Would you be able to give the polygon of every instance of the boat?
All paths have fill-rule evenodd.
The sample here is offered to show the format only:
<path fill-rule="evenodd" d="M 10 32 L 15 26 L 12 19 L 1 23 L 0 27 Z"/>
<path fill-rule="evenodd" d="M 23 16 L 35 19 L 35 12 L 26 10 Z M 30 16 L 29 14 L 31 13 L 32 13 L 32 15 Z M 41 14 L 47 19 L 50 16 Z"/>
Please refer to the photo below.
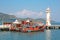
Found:
<path fill-rule="evenodd" d="M 17 19 L 16 21 L 12 23 L 11 28 L 9 28 L 10 31 L 14 31 L 23 32 L 35 32 L 40 31 L 44 31 L 45 27 L 44 24 L 40 23 L 42 22 L 39 23 L 35 23 L 31 21 L 27 20 L 29 21 L 23 21 L 19 22 Z"/>

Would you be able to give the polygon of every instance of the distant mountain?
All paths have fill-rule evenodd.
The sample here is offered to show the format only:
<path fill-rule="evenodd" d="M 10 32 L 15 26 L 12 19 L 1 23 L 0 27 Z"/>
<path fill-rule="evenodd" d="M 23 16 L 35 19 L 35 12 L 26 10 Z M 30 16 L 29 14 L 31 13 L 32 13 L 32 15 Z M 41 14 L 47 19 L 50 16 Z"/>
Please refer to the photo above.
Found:
<path fill-rule="evenodd" d="M 36 22 L 44 22 L 42 23 L 46 24 L 46 19 L 42 18 L 35 19 L 31 18 L 19 18 L 19 20 L 28 20 L 28 19 L 33 21 Z M 55 21 L 53 20 L 51 20 L 51 23 L 55 23 Z"/>
<path fill-rule="evenodd" d="M 1 13 L 0 14 L 0 20 L 3 19 L 12 19 L 16 18 L 16 16 L 7 14 Z"/>
<path fill-rule="evenodd" d="M 28 19 L 35 22 L 44 22 L 42 23 L 46 24 L 46 19 L 42 18 L 35 19 L 31 18 L 17 18 L 16 16 L 7 14 L 1 13 L 0 14 L 0 22 L 1 24 L 2 20 L 5 22 L 14 22 L 16 19 L 21 21 L 24 20 L 28 20 Z M 53 20 L 51 20 L 51 23 L 57 23 Z"/>
<path fill-rule="evenodd" d="M 42 18 L 39 18 L 34 20 L 38 21 L 45 22 L 46 20 Z"/>

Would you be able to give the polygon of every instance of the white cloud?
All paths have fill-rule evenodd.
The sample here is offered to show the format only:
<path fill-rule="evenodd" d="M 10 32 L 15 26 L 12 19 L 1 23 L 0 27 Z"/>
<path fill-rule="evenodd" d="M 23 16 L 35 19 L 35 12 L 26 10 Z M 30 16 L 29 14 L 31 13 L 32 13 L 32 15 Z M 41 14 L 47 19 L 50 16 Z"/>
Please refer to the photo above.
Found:
<path fill-rule="evenodd" d="M 41 18 L 43 14 L 42 12 L 36 12 L 24 9 L 24 10 L 16 12 L 16 13 L 13 14 L 16 16 L 22 18 L 30 17 L 31 18 Z"/>

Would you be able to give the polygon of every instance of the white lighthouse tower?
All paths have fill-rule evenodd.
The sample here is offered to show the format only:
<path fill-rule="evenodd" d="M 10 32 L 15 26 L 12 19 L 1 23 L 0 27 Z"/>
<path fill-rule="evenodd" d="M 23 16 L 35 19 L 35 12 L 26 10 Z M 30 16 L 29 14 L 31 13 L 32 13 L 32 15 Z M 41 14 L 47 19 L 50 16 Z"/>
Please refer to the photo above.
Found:
<path fill-rule="evenodd" d="M 50 11 L 51 13 L 50 8 L 47 8 L 46 11 L 46 25 L 49 26 L 51 25 L 50 20 Z"/>

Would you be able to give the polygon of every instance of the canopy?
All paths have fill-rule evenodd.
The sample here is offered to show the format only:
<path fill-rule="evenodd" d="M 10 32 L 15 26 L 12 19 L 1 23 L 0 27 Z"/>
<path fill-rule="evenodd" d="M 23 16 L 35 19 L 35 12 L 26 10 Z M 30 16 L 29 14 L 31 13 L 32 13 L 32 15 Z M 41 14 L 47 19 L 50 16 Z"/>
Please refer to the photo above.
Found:
<path fill-rule="evenodd" d="M 26 19 L 26 22 L 30 22 L 29 18 L 27 21 Z"/>
<path fill-rule="evenodd" d="M 16 24 L 20 24 L 21 23 L 17 20 L 16 20 L 12 23 Z"/>

